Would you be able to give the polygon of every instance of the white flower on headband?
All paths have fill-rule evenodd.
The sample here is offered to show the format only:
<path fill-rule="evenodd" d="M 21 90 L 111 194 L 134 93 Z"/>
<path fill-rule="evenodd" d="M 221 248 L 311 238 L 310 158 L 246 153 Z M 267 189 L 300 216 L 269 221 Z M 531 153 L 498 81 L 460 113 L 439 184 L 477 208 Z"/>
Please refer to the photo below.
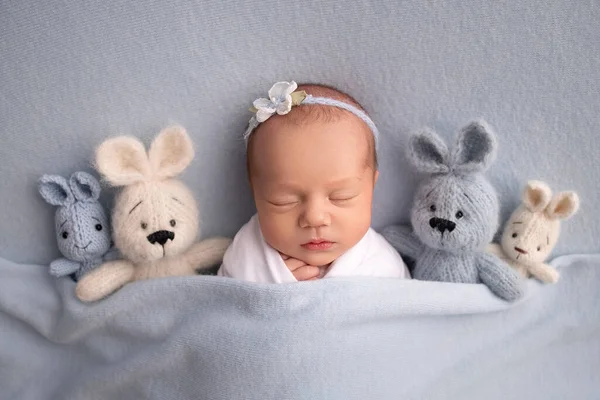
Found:
<path fill-rule="evenodd" d="M 256 119 L 258 123 L 262 123 L 271 117 L 275 113 L 282 115 L 289 113 L 293 105 L 297 105 L 301 103 L 306 96 L 306 92 L 300 92 L 294 93 L 298 86 L 295 81 L 287 82 L 284 81 L 275 83 L 268 92 L 269 98 L 262 98 L 256 99 L 253 103 L 254 108 L 252 111 L 256 112 Z"/>
<path fill-rule="evenodd" d="M 362 110 L 349 103 L 331 98 L 325 97 L 314 97 L 308 94 L 304 91 L 296 91 L 298 85 L 293 81 L 289 82 L 283 81 L 274 84 L 268 92 L 269 98 L 260 98 L 255 100 L 250 110 L 254 114 L 250 119 L 243 136 L 247 146 L 249 137 L 256 128 L 263 122 L 267 120 L 274 114 L 284 115 L 290 112 L 293 106 L 297 106 L 302 104 L 319 105 L 336 107 L 350 112 L 367 124 L 371 130 L 375 140 L 375 147 L 378 148 L 378 141 L 379 133 L 377 127 L 368 115 Z"/>

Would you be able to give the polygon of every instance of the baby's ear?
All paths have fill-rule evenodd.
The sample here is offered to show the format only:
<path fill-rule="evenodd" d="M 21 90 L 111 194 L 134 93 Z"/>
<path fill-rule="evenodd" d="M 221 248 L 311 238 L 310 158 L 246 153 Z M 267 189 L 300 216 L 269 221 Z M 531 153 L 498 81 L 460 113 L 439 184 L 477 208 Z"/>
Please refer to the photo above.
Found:
<path fill-rule="evenodd" d="M 464 173 L 482 172 L 488 169 L 495 158 L 497 149 L 497 142 L 492 130 L 484 120 L 478 120 L 472 122 L 462 129 L 458 137 L 458 143 L 453 158 L 454 170 Z"/>
<path fill-rule="evenodd" d="M 39 187 L 39 192 L 46 202 L 52 205 L 58 206 L 62 206 L 70 204 L 74 202 L 74 197 L 68 183 L 64 177 L 56 175 L 43 175 L 40 180 Z"/>
<path fill-rule="evenodd" d="M 89 202 L 97 201 L 100 195 L 101 188 L 97 179 L 93 176 L 83 171 L 79 171 L 71 175 L 69 184 L 74 196 L 78 201 Z"/>
<path fill-rule="evenodd" d="M 418 171 L 432 174 L 437 173 L 445 173 L 449 172 L 449 168 L 447 164 L 448 150 L 445 144 L 439 136 L 434 132 L 428 129 L 424 129 L 411 136 L 407 155 Z"/>
<path fill-rule="evenodd" d="M 156 178 L 170 178 L 179 175 L 191 162 L 194 157 L 194 151 L 192 142 L 185 129 L 180 126 L 171 126 L 160 132 L 151 145 L 149 152 L 149 158 L 153 173 Z"/>
<path fill-rule="evenodd" d="M 122 136 L 108 139 L 99 146 L 96 151 L 96 168 L 106 179 L 112 186 L 124 186 L 147 180 L 150 176 L 150 166 L 144 145 L 136 138 L 126 136 Z"/>
<path fill-rule="evenodd" d="M 548 204 L 550 203 L 552 194 L 551 189 L 544 182 L 532 180 L 528 182 L 526 187 L 522 195 L 522 201 L 525 206 L 529 211 L 534 212 L 538 212 L 545 209 Z"/>
<path fill-rule="evenodd" d="M 545 211 L 547 216 L 552 219 L 566 219 L 576 213 L 579 207 L 579 199 L 578 195 L 574 192 L 568 191 L 570 192 L 560 192 L 553 198 L 548 206 Z"/>

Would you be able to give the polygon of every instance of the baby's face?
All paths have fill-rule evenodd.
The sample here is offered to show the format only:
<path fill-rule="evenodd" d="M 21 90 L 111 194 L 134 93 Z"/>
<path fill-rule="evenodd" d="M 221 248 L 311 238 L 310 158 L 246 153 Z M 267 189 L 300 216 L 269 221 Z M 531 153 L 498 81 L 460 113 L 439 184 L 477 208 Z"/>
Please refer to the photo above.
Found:
<path fill-rule="evenodd" d="M 328 265 L 353 246 L 365 235 L 370 226 L 373 190 L 377 177 L 369 151 L 369 129 L 361 121 L 351 117 L 343 117 L 326 123 L 317 121 L 299 126 L 285 123 L 280 120 L 265 124 L 256 135 L 253 142 L 251 181 L 261 229 L 266 242 L 281 253 L 316 266 Z"/>

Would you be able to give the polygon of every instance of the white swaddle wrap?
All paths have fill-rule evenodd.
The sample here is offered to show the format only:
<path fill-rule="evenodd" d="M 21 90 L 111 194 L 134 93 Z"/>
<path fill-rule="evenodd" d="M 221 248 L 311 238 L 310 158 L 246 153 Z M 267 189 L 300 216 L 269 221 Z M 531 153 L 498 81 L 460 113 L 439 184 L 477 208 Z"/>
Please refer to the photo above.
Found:
<path fill-rule="evenodd" d="M 298 282 L 291 272 L 287 267 L 279 253 L 265 242 L 261 232 L 257 215 L 254 215 L 239 231 L 224 256 L 223 262 L 217 275 L 247 281 L 265 283 L 283 283 Z M 334 261 L 323 277 L 326 278 L 356 276 L 387 277 L 391 278 L 410 279 L 410 274 L 405 264 L 400 256 L 384 238 L 374 230 L 370 228 L 363 238 L 354 246 Z"/>

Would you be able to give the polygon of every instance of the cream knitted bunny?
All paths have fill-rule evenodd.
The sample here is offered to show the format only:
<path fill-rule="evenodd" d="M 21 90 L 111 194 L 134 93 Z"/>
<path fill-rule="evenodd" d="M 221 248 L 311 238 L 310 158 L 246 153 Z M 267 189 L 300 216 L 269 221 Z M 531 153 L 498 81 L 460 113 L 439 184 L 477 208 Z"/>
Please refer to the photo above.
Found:
<path fill-rule="evenodd" d="M 112 216 L 113 236 L 115 245 L 126 259 L 105 263 L 84 277 L 77 285 L 76 294 L 83 301 L 94 301 L 105 297 L 130 281 L 170 276 L 194 275 L 197 270 L 220 263 L 231 240 L 226 238 L 214 238 L 195 243 L 199 232 L 199 213 L 192 192 L 180 181 L 173 178 L 182 172 L 192 161 L 194 152 L 191 140 L 182 127 L 174 126 L 161 131 L 152 143 L 148 153 L 142 143 L 136 138 L 124 136 L 109 139 L 100 145 L 96 152 L 97 169 L 111 185 L 124 187 L 116 199 Z"/>
<path fill-rule="evenodd" d="M 529 181 L 522 195 L 522 203 L 513 213 L 505 226 L 500 245 L 493 243 L 488 246 L 488 251 L 503 259 L 519 272 L 525 278 L 532 276 L 546 283 L 557 283 L 559 276 L 558 271 L 544 262 L 554 248 L 559 236 L 560 220 L 570 218 L 579 208 L 579 198 L 575 192 L 562 192 L 553 197 L 550 189 L 544 182 L 536 181 Z"/>

